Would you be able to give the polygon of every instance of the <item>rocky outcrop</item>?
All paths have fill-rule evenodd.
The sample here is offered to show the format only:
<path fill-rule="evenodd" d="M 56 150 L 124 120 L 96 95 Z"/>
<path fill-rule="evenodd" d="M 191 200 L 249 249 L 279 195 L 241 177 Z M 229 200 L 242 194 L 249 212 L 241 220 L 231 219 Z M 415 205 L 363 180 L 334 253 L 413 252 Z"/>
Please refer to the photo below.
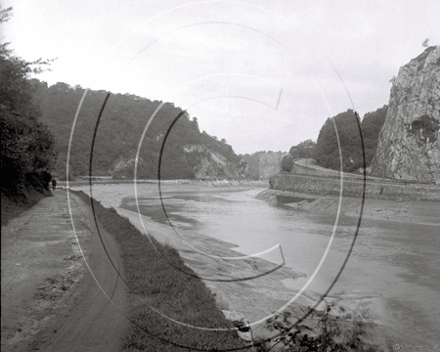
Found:
<path fill-rule="evenodd" d="M 188 145 L 183 148 L 188 162 L 192 167 L 194 171 L 194 175 L 196 179 L 229 179 L 244 178 L 247 165 L 245 162 L 241 162 L 237 163 L 230 159 L 226 156 L 203 145 Z"/>
<path fill-rule="evenodd" d="M 266 179 L 271 177 L 279 173 L 281 169 L 281 163 L 284 156 L 288 155 L 288 153 L 280 152 L 282 151 L 276 152 L 268 151 L 270 152 L 257 152 L 250 155 L 246 154 L 242 157 L 244 161 L 248 164 L 248 176 L 256 179 L 260 179 L 262 178 Z"/>
<path fill-rule="evenodd" d="M 223 154 L 210 148 L 205 145 L 196 144 L 192 145 L 187 145 L 182 148 L 181 155 L 181 167 L 183 163 L 185 167 L 192 171 L 191 179 L 206 180 L 233 179 L 241 179 L 245 178 L 248 165 L 242 160 L 235 155 Z M 118 158 L 110 172 L 113 177 L 117 179 L 134 177 L 135 161 L 135 154 L 133 151 L 130 156 Z M 151 178 L 157 178 L 157 161 L 147 161 L 138 156 L 137 175 L 138 178 L 145 178 L 147 168 L 154 169 L 149 174 Z"/>
<path fill-rule="evenodd" d="M 120 178 L 133 177 L 134 173 L 135 165 L 135 159 L 134 157 L 125 159 L 121 156 L 115 163 L 113 170 L 111 171 L 111 175 L 115 178 Z M 140 161 L 143 162 L 142 158 Z"/>
<path fill-rule="evenodd" d="M 378 146 L 372 162 L 372 172 L 377 175 L 392 178 L 434 182 L 440 181 L 440 140 L 439 136 L 440 116 L 440 46 L 427 48 L 421 55 L 411 61 L 400 69 L 397 77 L 393 78 L 391 92 L 385 122 L 379 135 Z"/>

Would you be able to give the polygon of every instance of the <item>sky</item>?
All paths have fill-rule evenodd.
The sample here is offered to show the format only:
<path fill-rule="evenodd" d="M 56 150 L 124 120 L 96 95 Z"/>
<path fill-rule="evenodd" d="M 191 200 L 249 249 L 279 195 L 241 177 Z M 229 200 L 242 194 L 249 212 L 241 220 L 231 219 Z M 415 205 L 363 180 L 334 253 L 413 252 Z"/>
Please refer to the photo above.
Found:
<path fill-rule="evenodd" d="M 431 45 L 440 45 L 440 0 L 358 0 L 315 1 L 283 0 L 197 1 L 171 0 L 2 0 L 2 8 L 13 7 L 13 19 L 1 25 L 2 42 L 10 42 L 15 54 L 27 60 L 58 58 L 51 66 L 51 70 L 35 77 L 52 85 L 59 82 L 90 89 L 133 94 L 153 100 L 171 102 L 198 119 L 200 129 L 227 141 L 238 154 L 250 153 L 263 150 L 284 151 L 307 139 L 317 140 L 320 129 L 327 118 L 350 109 L 357 111 L 362 118 L 365 113 L 374 111 L 388 103 L 392 77 L 397 76 L 399 68 L 424 51 L 421 43 L 428 37 Z"/>

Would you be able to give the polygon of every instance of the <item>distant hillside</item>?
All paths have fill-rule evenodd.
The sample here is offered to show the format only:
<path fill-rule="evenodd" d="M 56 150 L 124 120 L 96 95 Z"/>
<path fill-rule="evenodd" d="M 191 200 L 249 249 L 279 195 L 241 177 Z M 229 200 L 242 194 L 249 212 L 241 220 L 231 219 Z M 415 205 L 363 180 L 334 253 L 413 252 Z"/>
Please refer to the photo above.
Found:
<path fill-rule="evenodd" d="M 131 178 L 134 174 L 135 157 L 142 133 L 150 117 L 162 102 L 155 101 L 129 94 L 111 94 L 107 103 L 99 125 L 94 146 L 92 174 L 120 178 Z M 192 119 L 184 112 L 169 132 L 162 154 L 161 177 L 165 179 L 218 178 L 234 178 L 243 177 L 246 166 L 227 143 L 200 131 L 196 117 Z M 72 87 L 64 83 L 58 83 L 49 87 L 46 83 L 33 79 L 32 83 L 35 89 L 34 99 L 41 109 L 43 122 L 50 127 L 55 137 L 57 150 L 59 155 L 55 169 L 60 176 L 65 175 L 69 139 L 75 114 L 84 91 L 80 86 Z M 73 136 L 70 159 L 71 176 L 88 175 L 89 171 L 90 154 L 95 126 L 107 92 L 102 90 L 88 92 L 80 112 Z M 158 165 L 160 152 L 165 136 L 173 121 L 183 110 L 167 102 L 159 111 L 149 127 L 142 144 L 138 161 L 137 178 L 157 179 L 158 174 Z"/>
<path fill-rule="evenodd" d="M 247 174 L 248 176 L 256 179 L 265 178 L 269 178 L 275 175 L 281 171 L 281 163 L 284 156 L 289 154 L 280 151 L 278 152 L 267 151 L 269 152 L 261 151 L 251 154 L 240 155 L 244 161 L 248 164 Z"/>

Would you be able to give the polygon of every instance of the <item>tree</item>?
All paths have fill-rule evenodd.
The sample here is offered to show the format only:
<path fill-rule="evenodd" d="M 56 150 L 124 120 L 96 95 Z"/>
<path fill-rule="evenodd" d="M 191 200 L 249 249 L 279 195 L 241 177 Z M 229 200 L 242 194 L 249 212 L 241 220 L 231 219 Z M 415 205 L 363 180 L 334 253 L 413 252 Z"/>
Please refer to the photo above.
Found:
<path fill-rule="evenodd" d="M 365 158 L 366 166 L 369 167 L 374 156 L 377 146 L 378 141 L 379 133 L 384 123 L 388 107 L 385 104 L 383 107 L 373 112 L 369 112 L 364 115 L 361 125 L 363 139 L 365 151 Z"/>
<path fill-rule="evenodd" d="M 317 143 L 309 139 L 307 140 L 302 142 L 295 146 L 292 146 L 289 152 L 292 156 L 294 159 L 301 158 L 313 158 L 315 154 L 316 147 Z"/>
<path fill-rule="evenodd" d="M 365 154 L 365 162 L 367 167 L 369 166 L 375 153 L 378 141 L 379 133 L 384 123 L 388 107 L 385 105 L 373 112 L 367 112 L 359 125 L 359 119 L 356 113 L 350 109 L 327 120 L 322 127 L 318 138 L 315 158 L 319 165 L 335 169 L 340 169 L 340 156 L 342 156 L 343 168 L 346 171 L 353 171 L 363 166 L 363 151 Z M 362 151 L 361 135 L 359 129 L 360 124 L 364 149 Z M 340 149 L 338 143 L 338 136 L 339 137 Z"/>
<path fill-rule="evenodd" d="M 284 171 L 289 172 L 292 170 L 293 164 L 293 157 L 289 154 L 290 155 L 286 155 L 282 160 L 281 167 L 283 172 Z"/>
<path fill-rule="evenodd" d="M 42 72 L 42 65 L 48 65 L 50 62 L 39 59 L 33 62 L 27 62 L 18 57 L 12 55 L 12 50 L 7 48 L 8 43 L 2 43 L 0 48 L 0 127 L 2 131 L 0 141 L 2 151 L 0 164 L 1 170 L 1 188 L 2 194 L 9 196 L 26 193 L 27 188 L 39 189 L 48 188 L 48 183 L 51 177 L 50 172 L 55 158 L 53 137 L 50 131 L 38 120 L 40 113 L 33 101 L 33 89 L 29 79 L 29 74 Z M 0 10 L 0 24 L 10 19 L 12 8 Z"/>
<path fill-rule="evenodd" d="M 320 131 L 317 143 L 315 159 L 319 165 L 337 170 L 340 169 L 340 161 L 342 156 L 342 166 L 345 171 L 354 171 L 363 165 L 362 152 L 362 147 L 357 114 L 350 109 L 345 112 L 339 114 L 332 118 L 328 118 L 322 127 Z"/>

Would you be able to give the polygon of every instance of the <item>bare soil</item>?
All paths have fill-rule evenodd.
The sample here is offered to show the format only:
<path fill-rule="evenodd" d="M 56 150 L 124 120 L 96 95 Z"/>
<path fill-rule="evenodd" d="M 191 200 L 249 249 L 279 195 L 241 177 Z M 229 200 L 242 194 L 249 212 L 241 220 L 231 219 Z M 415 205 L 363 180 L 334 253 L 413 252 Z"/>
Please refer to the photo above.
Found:
<path fill-rule="evenodd" d="M 122 271 L 117 245 L 109 234 L 101 229 L 102 241 L 97 233 L 90 207 L 72 193 L 69 212 L 66 190 L 56 190 L 51 197 L 44 198 L 36 205 L 2 227 L 1 244 L 1 297 L 2 301 L 1 338 L 1 351 L 8 351 L 114 351 L 122 351 L 122 339 L 128 326 L 128 321 L 125 317 L 127 302 L 127 290 L 123 282 L 109 261 L 104 245 L 118 270 Z"/>

